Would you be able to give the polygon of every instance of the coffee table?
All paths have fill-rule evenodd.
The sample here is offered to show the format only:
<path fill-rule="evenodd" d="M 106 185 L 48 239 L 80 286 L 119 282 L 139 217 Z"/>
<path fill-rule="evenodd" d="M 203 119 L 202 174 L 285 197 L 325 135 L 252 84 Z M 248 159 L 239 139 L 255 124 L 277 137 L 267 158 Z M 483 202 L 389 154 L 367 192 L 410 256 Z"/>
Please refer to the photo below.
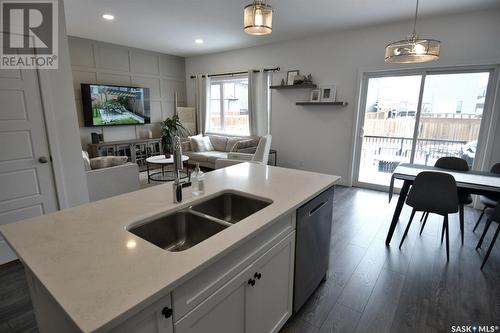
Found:
<path fill-rule="evenodd" d="M 175 180 L 175 172 L 169 170 L 165 172 L 165 166 L 173 163 L 173 155 L 166 159 L 165 155 L 155 155 L 157 156 L 152 156 L 146 159 L 147 172 L 148 178 L 148 184 L 151 181 L 166 182 Z M 187 165 L 186 171 L 180 170 L 180 178 L 187 178 L 189 175 L 189 162 Z M 157 165 L 161 165 L 161 171 L 150 173 L 150 164 Z M 189 157 L 185 155 L 182 155 L 182 162 L 188 161 Z"/>

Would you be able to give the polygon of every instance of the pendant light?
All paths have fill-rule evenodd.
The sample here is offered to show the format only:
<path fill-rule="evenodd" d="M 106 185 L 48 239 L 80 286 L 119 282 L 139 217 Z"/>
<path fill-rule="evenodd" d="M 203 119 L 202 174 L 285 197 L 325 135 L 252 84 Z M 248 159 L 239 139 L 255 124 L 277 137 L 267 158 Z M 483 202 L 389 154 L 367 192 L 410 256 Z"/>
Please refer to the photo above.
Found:
<path fill-rule="evenodd" d="M 247 34 L 254 35 L 266 35 L 271 34 L 272 30 L 272 18 L 273 12 L 272 7 L 268 5 L 262 0 L 254 0 L 253 4 L 247 5 L 244 9 L 244 30 Z"/>
<path fill-rule="evenodd" d="M 416 1 L 416 6 L 413 30 L 412 34 L 405 40 L 395 42 L 386 46 L 385 55 L 385 62 L 390 63 L 419 63 L 433 61 L 438 59 L 440 54 L 440 41 L 432 39 L 420 39 L 416 32 L 416 28 L 419 0 Z"/>

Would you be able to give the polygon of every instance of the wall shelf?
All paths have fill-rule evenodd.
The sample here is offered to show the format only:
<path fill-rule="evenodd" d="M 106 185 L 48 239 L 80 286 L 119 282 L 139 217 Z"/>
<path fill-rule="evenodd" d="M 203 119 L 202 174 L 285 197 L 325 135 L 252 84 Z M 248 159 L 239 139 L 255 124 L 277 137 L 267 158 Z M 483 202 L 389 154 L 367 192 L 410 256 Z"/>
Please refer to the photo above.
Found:
<path fill-rule="evenodd" d="M 317 88 L 317 85 L 315 84 L 298 84 L 296 85 L 277 85 L 271 86 L 268 88 L 273 89 L 279 90 L 294 89 L 313 89 Z"/>
<path fill-rule="evenodd" d="M 339 102 L 335 101 L 337 102 L 297 102 L 296 105 L 306 106 L 313 105 L 321 105 L 326 106 L 324 105 L 341 106 L 347 106 L 348 104 L 348 102 Z"/>

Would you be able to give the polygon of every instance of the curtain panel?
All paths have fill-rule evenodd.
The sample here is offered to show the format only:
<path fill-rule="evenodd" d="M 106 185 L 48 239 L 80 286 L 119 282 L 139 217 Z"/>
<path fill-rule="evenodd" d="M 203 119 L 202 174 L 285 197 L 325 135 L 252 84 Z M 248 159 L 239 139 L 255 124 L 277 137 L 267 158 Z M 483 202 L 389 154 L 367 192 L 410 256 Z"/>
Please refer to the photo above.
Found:
<path fill-rule="evenodd" d="M 261 70 L 262 71 L 256 73 L 252 70 L 249 70 L 248 75 L 248 98 L 249 118 L 250 134 L 260 136 L 270 134 L 270 100 L 271 96 L 269 88 L 272 77 L 272 73 Z"/>
<path fill-rule="evenodd" d="M 197 134 L 205 134 L 206 130 L 210 101 L 210 77 L 199 73 L 196 77 L 196 114 Z"/>

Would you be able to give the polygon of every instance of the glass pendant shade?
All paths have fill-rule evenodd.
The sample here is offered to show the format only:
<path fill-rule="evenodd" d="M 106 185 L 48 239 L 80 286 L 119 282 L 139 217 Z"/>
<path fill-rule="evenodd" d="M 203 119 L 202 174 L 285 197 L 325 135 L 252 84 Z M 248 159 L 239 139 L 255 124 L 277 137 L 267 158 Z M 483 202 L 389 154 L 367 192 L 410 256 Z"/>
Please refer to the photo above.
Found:
<path fill-rule="evenodd" d="M 385 55 L 385 62 L 390 63 L 419 63 L 433 61 L 438 59 L 440 54 L 440 41 L 429 39 L 420 39 L 416 36 L 410 36 L 407 40 L 397 41 L 386 46 Z"/>
<path fill-rule="evenodd" d="M 437 60 L 440 55 L 440 41 L 432 39 L 420 39 L 416 33 L 416 29 L 418 14 L 419 0 L 416 0 L 416 4 L 413 25 L 413 31 L 406 40 L 394 42 L 386 46 L 385 53 L 385 62 L 390 63 L 422 63 Z"/>
<path fill-rule="evenodd" d="M 254 35 L 269 35 L 272 31 L 272 18 L 273 12 L 272 7 L 268 5 L 261 1 L 256 0 L 253 4 L 249 5 L 244 8 L 244 31 L 249 34 Z"/>

